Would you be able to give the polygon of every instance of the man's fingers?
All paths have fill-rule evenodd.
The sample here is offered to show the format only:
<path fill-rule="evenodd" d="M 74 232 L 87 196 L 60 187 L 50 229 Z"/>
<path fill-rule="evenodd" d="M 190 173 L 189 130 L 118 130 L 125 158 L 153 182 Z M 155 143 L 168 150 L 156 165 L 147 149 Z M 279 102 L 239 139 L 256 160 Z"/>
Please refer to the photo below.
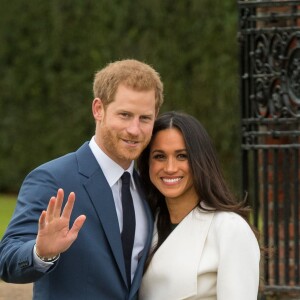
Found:
<path fill-rule="evenodd" d="M 39 221 L 39 230 L 43 230 L 45 228 L 46 216 L 46 211 L 43 211 L 40 216 Z"/>
<path fill-rule="evenodd" d="M 68 234 L 72 240 L 75 240 L 77 237 L 78 233 L 82 227 L 86 219 L 86 216 L 84 215 L 79 215 L 81 216 L 77 217 L 73 224 L 73 225 Z"/>
<path fill-rule="evenodd" d="M 48 222 L 50 222 L 53 218 L 54 211 L 55 207 L 55 203 L 56 199 L 54 196 L 50 198 L 47 209 L 45 217 L 45 221 Z"/>
<path fill-rule="evenodd" d="M 73 224 L 72 229 L 74 228 L 74 231 L 75 229 L 78 233 L 79 232 L 83 225 L 86 219 L 86 216 L 84 215 L 79 215 L 81 216 L 77 217 Z"/>
<path fill-rule="evenodd" d="M 53 214 L 55 218 L 60 218 L 62 207 L 62 205 L 64 197 L 64 190 L 60 188 L 61 189 L 58 189 L 56 197 L 55 205 L 54 209 Z"/>
<path fill-rule="evenodd" d="M 73 192 L 72 191 L 69 195 L 68 200 L 64 208 L 61 216 L 64 218 L 68 219 L 69 220 L 74 206 L 75 198 L 75 193 Z"/>
<path fill-rule="evenodd" d="M 86 216 L 84 215 L 79 216 L 76 220 L 75 220 L 71 229 L 70 228 L 70 232 L 73 234 L 76 233 L 80 232 L 79 231 L 82 227 L 86 219 Z"/>

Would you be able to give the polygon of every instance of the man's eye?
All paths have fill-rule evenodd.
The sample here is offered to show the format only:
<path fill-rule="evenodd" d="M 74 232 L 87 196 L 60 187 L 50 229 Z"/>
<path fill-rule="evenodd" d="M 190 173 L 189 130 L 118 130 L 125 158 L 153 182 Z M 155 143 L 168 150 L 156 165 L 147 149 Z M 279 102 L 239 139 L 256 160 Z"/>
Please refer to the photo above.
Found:
<path fill-rule="evenodd" d="M 148 116 L 142 116 L 140 119 L 145 122 L 148 122 L 152 120 L 152 118 Z"/>
<path fill-rule="evenodd" d="M 129 114 L 127 113 L 121 113 L 120 115 L 125 118 L 128 118 L 129 116 Z"/>

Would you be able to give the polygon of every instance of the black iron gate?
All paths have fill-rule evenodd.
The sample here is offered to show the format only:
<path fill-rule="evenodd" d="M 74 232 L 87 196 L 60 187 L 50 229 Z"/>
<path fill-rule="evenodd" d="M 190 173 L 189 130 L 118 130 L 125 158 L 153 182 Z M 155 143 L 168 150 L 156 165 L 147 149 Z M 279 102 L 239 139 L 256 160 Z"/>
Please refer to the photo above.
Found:
<path fill-rule="evenodd" d="M 262 299 L 269 293 L 281 295 L 285 293 L 300 300 L 300 271 L 299 267 L 300 252 L 299 231 L 300 169 L 300 18 L 300 1 L 246 1 L 238 1 L 239 17 L 240 71 L 240 90 L 242 125 L 242 153 L 243 175 L 243 190 L 248 193 L 248 198 L 254 209 L 254 223 L 259 228 L 262 235 L 262 244 L 268 248 L 270 253 L 264 257 L 262 267 Z"/>

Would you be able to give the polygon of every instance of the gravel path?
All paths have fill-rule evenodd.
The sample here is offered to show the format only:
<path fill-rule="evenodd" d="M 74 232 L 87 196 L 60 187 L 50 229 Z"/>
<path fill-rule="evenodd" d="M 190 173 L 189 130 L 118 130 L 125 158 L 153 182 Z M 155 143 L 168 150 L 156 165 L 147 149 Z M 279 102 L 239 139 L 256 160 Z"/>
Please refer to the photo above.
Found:
<path fill-rule="evenodd" d="M 32 298 L 32 284 L 9 284 L 2 281 L 0 281 L 0 300 L 31 300 Z"/>

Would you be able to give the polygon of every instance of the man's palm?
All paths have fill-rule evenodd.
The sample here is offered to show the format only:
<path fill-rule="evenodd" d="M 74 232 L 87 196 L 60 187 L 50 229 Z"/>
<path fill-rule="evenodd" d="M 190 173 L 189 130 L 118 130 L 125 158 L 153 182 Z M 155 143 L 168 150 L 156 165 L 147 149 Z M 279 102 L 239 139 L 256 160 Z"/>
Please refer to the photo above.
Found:
<path fill-rule="evenodd" d="M 39 256 L 44 257 L 53 257 L 67 250 L 77 238 L 78 234 L 84 223 L 86 218 L 84 215 L 79 216 L 74 222 L 73 226 L 69 229 L 70 223 L 70 218 L 73 208 L 75 199 L 75 195 L 72 191 L 69 196 L 66 204 L 62 212 L 62 206 L 64 195 L 64 190 L 59 189 L 56 197 L 52 197 L 49 202 L 47 209 L 47 211 L 43 211 L 39 220 L 39 227 L 36 245 L 36 250 Z"/>

